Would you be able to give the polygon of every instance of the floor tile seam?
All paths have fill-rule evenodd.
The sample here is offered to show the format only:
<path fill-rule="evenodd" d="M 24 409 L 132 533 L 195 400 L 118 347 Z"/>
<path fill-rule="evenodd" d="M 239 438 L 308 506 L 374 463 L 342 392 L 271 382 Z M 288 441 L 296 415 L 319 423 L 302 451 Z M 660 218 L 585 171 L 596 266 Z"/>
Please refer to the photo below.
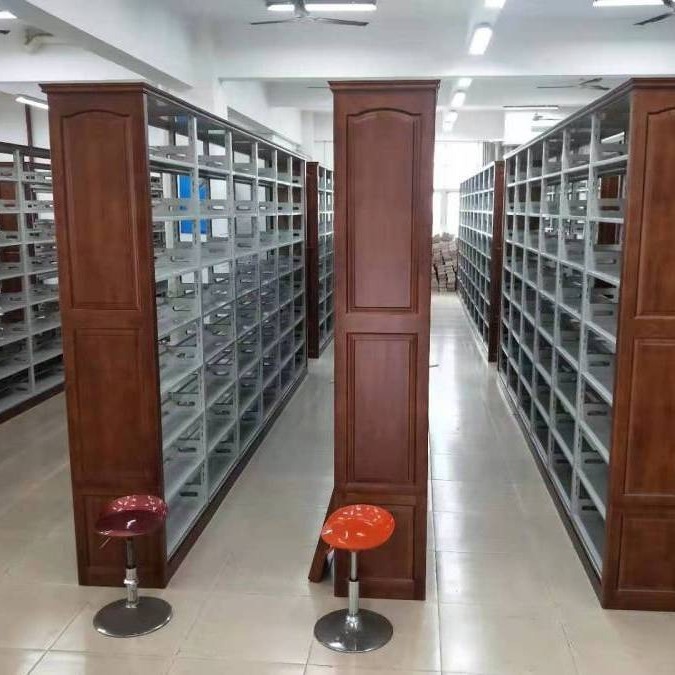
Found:
<path fill-rule="evenodd" d="M 35 672 L 38 667 L 42 662 L 45 658 L 49 651 L 44 649 L 42 654 L 36 663 L 32 666 L 28 672 L 28 675 Z"/>
<path fill-rule="evenodd" d="M 224 665 L 233 663 L 238 665 L 254 663 L 256 664 L 290 666 L 303 666 L 303 664 L 298 662 L 280 661 L 269 661 L 234 658 L 218 656 L 198 656 L 177 654 L 170 657 L 170 661 L 168 673 L 179 660 L 197 661 L 198 662 L 202 661 L 211 664 L 220 664 Z M 162 658 L 160 657 L 140 657 L 143 658 Z"/>
<path fill-rule="evenodd" d="M 323 597 L 319 594 L 310 592 L 302 593 L 287 591 L 279 591 L 272 594 L 268 591 L 262 590 L 249 590 L 233 588 L 214 588 L 211 591 L 210 595 L 238 595 L 250 597 L 264 597 L 268 598 L 272 597 L 278 599 L 297 599 L 316 598 L 320 599 Z"/>
<path fill-rule="evenodd" d="M 207 596 L 205 600 L 206 602 L 212 594 L 219 578 L 227 563 L 227 559 L 222 561 L 215 575 L 213 575 L 211 583 L 207 587 L 198 589 L 183 588 L 172 586 L 170 580 L 165 590 L 171 591 L 193 593 L 200 593 Z"/>
<path fill-rule="evenodd" d="M 198 621 L 201 617 L 209 600 L 213 595 L 213 593 L 197 593 L 201 598 L 199 606 L 189 626 L 184 630 L 182 634 L 176 642 L 176 646 L 171 655 L 172 659 L 179 655 L 182 648 L 194 629 Z"/>
<path fill-rule="evenodd" d="M 573 642 L 564 621 L 563 622 L 562 617 L 560 614 L 559 619 L 560 623 L 567 646 L 570 653 L 573 665 L 577 674 L 578 675 L 582 675 L 582 671 L 578 662 L 578 659 Z"/>
<path fill-rule="evenodd" d="M 34 673 L 38 667 L 48 656 L 57 655 L 78 655 L 86 657 L 103 658 L 116 658 L 120 655 L 96 651 L 80 650 L 50 649 L 44 652 L 38 661 L 31 669 L 28 674 Z M 122 659 L 131 658 L 137 658 L 142 660 L 153 661 L 167 660 L 167 657 L 154 654 L 121 653 Z M 173 665 L 174 657 L 169 655 L 168 660 L 168 668 L 164 671 L 163 675 L 168 675 Z M 109 638 L 113 640 L 118 638 Z"/>
<path fill-rule="evenodd" d="M 430 528 L 432 533 L 432 539 L 434 543 L 434 548 L 433 552 L 434 558 L 434 564 L 433 569 L 436 594 L 436 599 L 435 603 L 436 607 L 437 627 L 437 633 L 440 669 L 442 672 L 443 666 L 443 649 L 442 642 L 441 619 L 439 588 L 438 560 L 436 546 L 436 528 L 435 519 L 432 511 L 431 524 Z"/>
<path fill-rule="evenodd" d="M 91 605 L 91 600 L 86 600 L 73 614 L 62 629 L 51 643 L 46 647 L 45 651 L 48 652 L 52 650 L 52 649 L 65 634 L 70 627 L 80 615 L 87 607 Z"/>

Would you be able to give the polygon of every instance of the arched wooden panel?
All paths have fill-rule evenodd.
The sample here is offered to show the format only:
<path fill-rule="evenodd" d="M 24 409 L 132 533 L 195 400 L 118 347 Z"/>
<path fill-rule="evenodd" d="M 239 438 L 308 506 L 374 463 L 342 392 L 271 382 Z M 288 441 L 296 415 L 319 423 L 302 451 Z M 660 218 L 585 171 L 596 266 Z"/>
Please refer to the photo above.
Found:
<path fill-rule="evenodd" d="M 362 592 L 365 596 L 419 599 L 425 598 L 428 422 L 428 390 L 432 200 L 435 117 L 437 81 L 399 82 L 332 83 L 335 99 L 335 155 L 336 159 L 335 246 L 336 317 L 335 348 L 335 505 L 363 502 L 381 505 L 394 513 L 397 523 L 396 535 L 383 548 L 363 555 L 360 578 Z M 338 555 L 336 593 L 346 594 L 347 558 Z"/>
<path fill-rule="evenodd" d="M 347 144 L 346 161 L 348 180 L 347 244 L 348 248 L 348 294 L 350 311 L 415 311 L 417 302 L 416 282 L 418 259 L 416 252 L 415 212 L 414 207 L 419 197 L 416 170 L 419 148 L 419 116 L 396 110 L 384 109 L 349 116 L 346 121 Z"/>

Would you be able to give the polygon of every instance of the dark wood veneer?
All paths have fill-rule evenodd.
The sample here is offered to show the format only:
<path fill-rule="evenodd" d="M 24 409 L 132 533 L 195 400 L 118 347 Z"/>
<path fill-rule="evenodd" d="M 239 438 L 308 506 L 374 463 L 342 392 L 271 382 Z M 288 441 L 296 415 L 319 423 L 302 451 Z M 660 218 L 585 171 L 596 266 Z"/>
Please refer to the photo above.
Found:
<path fill-rule="evenodd" d="M 675 446 L 672 440 L 675 415 L 675 322 L 675 278 L 672 273 L 675 232 L 673 221 L 675 204 L 675 79 L 663 80 L 635 80 L 629 84 L 631 100 L 629 166 L 625 234 L 618 336 L 608 514 L 608 533 L 603 572 L 603 599 L 605 607 L 638 609 L 675 610 Z"/>
<path fill-rule="evenodd" d="M 502 277 L 503 255 L 504 206 L 505 192 L 505 165 L 503 160 L 495 161 L 495 177 L 493 201 L 492 236 L 492 243 L 490 277 L 490 304 L 489 325 L 488 362 L 496 361 L 498 356 L 501 312 Z"/>
<path fill-rule="evenodd" d="M 606 111 L 621 101 L 629 115 L 627 157 L 618 156 L 613 160 L 625 168 L 625 207 L 623 215 L 623 239 L 612 404 L 611 440 L 606 448 L 609 456 L 603 560 L 598 570 L 587 550 L 588 542 L 581 544 L 583 562 L 605 608 L 641 610 L 675 610 L 675 444 L 672 439 L 675 404 L 675 277 L 672 273 L 675 245 L 675 190 L 675 78 L 642 78 L 631 80 L 580 111 L 536 139 L 507 156 L 507 163 L 534 144 L 559 135 L 575 122 Z M 551 491 L 575 543 L 583 542 L 585 530 L 577 526 L 578 513 L 570 516 L 555 488 Z M 506 393 L 533 448 L 542 444 L 533 433 L 531 419 L 522 410 L 522 402 Z M 612 199 L 621 196 L 623 177 L 612 177 L 602 182 L 599 197 Z M 601 213 L 597 218 L 597 244 L 614 244 L 615 223 L 603 223 Z M 544 467 L 538 449 L 532 449 L 539 466 Z M 503 389 L 508 392 L 511 384 L 503 377 Z M 589 381 L 592 373 L 582 371 L 579 375 Z M 554 480 L 547 474 L 547 484 Z"/>
<path fill-rule="evenodd" d="M 152 222 L 147 133 L 147 117 L 151 98 L 219 122 L 223 121 L 142 83 L 95 84 L 52 84 L 43 86 L 49 97 L 55 208 L 56 212 L 68 422 L 79 581 L 85 585 L 119 585 L 124 565 L 123 543 L 112 541 L 106 543 L 93 529 L 104 503 L 123 494 L 146 493 L 164 496 Z M 165 530 L 138 543 L 139 580 L 143 586 L 164 588 L 296 387 L 292 387 L 241 460 L 213 497 L 171 558 L 167 558 Z"/>
<path fill-rule="evenodd" d="M 331 82 L 335 100 L 335 265 L 336 287 L 335 376 L 335 475 L 334 506 L 363 502 L 378 504 L 392 511 L 397 522 L 395 534 L 385 546 L 362 556 L 360 573 L 362 592 L 364 596 L 418 599 L 425 597 L 426 549 L 430 287 L 433 157 L 437 81 Z M 337 555 L 336 594 L 346 595 L 347 556 Z"/>
<path fill-rule="evenodd" d="M 319 245 L 318 237 L 319 221 L 318 215 L 319 203 L 318 195 L 319 183 L 319 162 L 306 162 L 306 183 L 305 187 L 306 203 L 306 276 L 307 318 L 307 341 L 309 358 L 318 358 L 320 353 L 319 316 Z"/>

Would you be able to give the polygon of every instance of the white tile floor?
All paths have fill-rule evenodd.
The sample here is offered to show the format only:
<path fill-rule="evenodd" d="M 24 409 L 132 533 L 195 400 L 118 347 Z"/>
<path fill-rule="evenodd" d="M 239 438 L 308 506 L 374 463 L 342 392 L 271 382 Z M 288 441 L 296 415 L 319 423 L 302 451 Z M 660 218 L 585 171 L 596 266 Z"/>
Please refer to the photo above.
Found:
<path fill-rule="evenodd" d="M 430 517 L 428 598 L 426 602 L 366 601 L 393 620 L 395 631 L 393 642 L 379 652 L 349 658 L 330 652 L 313 641 L 312 628 L 317 617 L 343 603 L 332 597 L 330 584 L 310 585 L 305 578 L 332 484 L 332 396 L 330 351 L 309 369 L 311 373 L 163 595 L 174 605 L 175 618 L 165 629 L 145 638 L 123 641 L 101 638 L 90 626 L 94 611 L 121 592 L 115 589 L 79 588 L 76 583 L 63 399 L 58 397 L 0 427 L 0 674 L 119 675 L 306 675 L 460 673 L 476 675 L 663 675 L 675 673 L 675 617 L 668 614 L 601 611 L 521 436 L 499 392 L 494 371 L 481 358 L 455 296 L 434 297 L 432 334 L 430 415 L 433 512 Z"/>

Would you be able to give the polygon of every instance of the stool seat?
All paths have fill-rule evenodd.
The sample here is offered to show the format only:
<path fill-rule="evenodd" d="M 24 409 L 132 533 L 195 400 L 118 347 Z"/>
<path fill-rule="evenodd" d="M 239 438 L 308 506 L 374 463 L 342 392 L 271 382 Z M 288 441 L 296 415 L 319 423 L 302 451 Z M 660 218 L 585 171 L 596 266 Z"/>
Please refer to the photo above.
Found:
<path fill-rule="evenodd" d="M 357 504 L 341 508 L 333 512 L 327 519 L 321 532 L 322 539 L 331 547 L 348 551 L 350 558 L 350 571 L 348 583 L 349 604 L 348 609 L 334 611 L 324 616 L 317 621 L 314 628 L 314 635 L 319 642 L 331 650 L 346 653 L 360 653 L 375 650 L 387 644 L 393 635 L 393 626 L 387 618 L 373 611 L 359 608 L 359 587 L 357 558 L 360 551 L 377 548 L 389 540 L 395 528 L 395 522 L 391 513 L 376 505 Z"/>
<path fill-rule="evenodd" d="M 386 510 L 374 505 L 357 504 L 341 508 L 333 512 L 326 521 L 321 532 L 322 539 L 332 548 L 354 552 L 377 548 L 390 539 L 395 527 L 394 517 Z"/>
<path fill-rule="evenodd" d="M 104 508 L 94 526 L 98 534 L 111 538 L 123 538 L 126 554 L 126 572 L 124 583 L 128 597 L 110 603 L 99 610 L 94 617 L 93 624 L 97 631 L 106 636 L 120 638 L 136 637 L 152 633 L 168 623 L 172 617 L 172 607 L 163 598 L 139 596 L 138 589 L 139 578 L 136 560 L 135 537 L 152 533 L 164 524 L 168 511 L 167 505 L 161 498 L 150 495 L 128 495 L 109 502 Z"/>
<path fill-rule="evenodd" d="M 165 502 L 158 497 L 150 495 L 129 495 L 114 500 L 107 505 L 96 522 L 95 528 L 98 533 L 107 537 L 117 537 L 126 538 L 140 536 L 152 533 L 160 527 L 165 521 L 168 510 Z"/>

